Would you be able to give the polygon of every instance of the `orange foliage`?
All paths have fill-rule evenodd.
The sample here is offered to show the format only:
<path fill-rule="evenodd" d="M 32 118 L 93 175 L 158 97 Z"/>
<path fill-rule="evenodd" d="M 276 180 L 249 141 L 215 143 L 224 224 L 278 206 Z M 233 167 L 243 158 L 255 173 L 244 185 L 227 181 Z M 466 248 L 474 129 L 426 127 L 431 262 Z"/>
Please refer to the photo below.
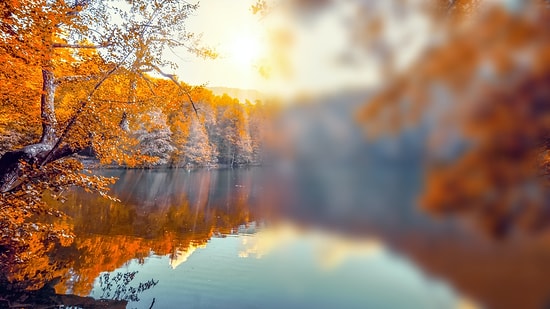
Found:
<path fill-rule="evenodd" d="M 205 57 L 216 57 L 215 51 L 200 46 L 197 37 L 186 30 L 184 21 L 199 6 L 174 0 L 160 1 L 138 0 L 129 2 L 127 11 L 108 1 L 89 1 L 39 0 L 35 1 L 0 1 L 0 85 L 0 224 L 1 274 L 8 274 L 8 281 L 19 282 L 27 288 L 36 289 L 58 276 L 68 279 L 70 270 L 79 272 L 81 280 L 72 288 L 75 293 L 86 294 L 95 278 L 103 271 L 115 269 L 132 258 L 145 258 L 151 250 L 159 254 L 167 254 L 176 248 L 204 242 L 219 228 L 228 229 L 247 220 L 246 205 L 238 204 L 237 213 L 225 214 L 210 209 L 198 219 L 190 210 L 189 205 L 177 205 L 160 214 L 152 214 L 150 226 L 160 227 L 146 235 L 127 231 L 110 231 L 102 236 L 80 229 L 91 226 L 105 228 L 111 226 L 101 218 L 114 217 L 122 221 L 120 229 L 141 230 L 126 221 L 129 210 L 106 193 L 115 179 L 91 175 L 73 155 L 90 148 L 102 164 L 118 164 L 130 167 L 154 165 L 159 158 L 140 149 L 139 130 L 149 133 L 166 127 L 154 117 L 159 114 L 169 119 L 168 125 L 180 152 L 189 140 L 192 117 L 197 117 L 201 128 L 226 146 L 227 156 L 237 164 L 250 162 L 252 155 L 248 114 L 250 108 L 228 97 L 218 97 L 201 87 L 195 87 L 178 82 L 175 76 L 163 72 L 163 68 L 177 66 L 162 58 L 163 49 L 185 46 L 191 53 Z M 69 206 L 54 208 L 75 186 L 104 197 L 97 208 L 109 214 L 81 217 Z M 190 235 L 187 223 L 197 219 L 198 229 Z M 125 23 L 113 22 L 111 16 L 115 12 Z M 50 258 L 52 252 L 61 254 L 54 264 Z M 68 262 L 71 254 L 77 254 L 76 262 Z M 165 78 L 154 78 L 151 74 L 159 74 Z M 256 149 L 261 139 L 258 134 Z"/>
<path fill-rule="evenodd" d="M 462 211 L 467 210 L 479 218 L 484 228 L 494 235 L 502 235 L 518 224 L 533 230 L 547 225 L 548 189 L 547 184 L 550 119 L 549 108 L 550 94 L 550 34 L 546 30 L 550 24 L 547 8 L 534 5 L 514 14 L 499 7 L 493 7 L 468 16 L 468 21 L 454 25 L 448 32 L 449 37 L 445 44 L 433 48 L 413 67 L 396 82 L 368 103 L 361 116 L 369 134 L 376 136 L 385 132 L 396 132 L 437 115 L 432 130 L 438 134 L 453 130 L 459 132 L 468 145 L 460 156 L 454 159 L 431 157 L 424 193 L 421 198 L 423 207 L 435 212 Z M 436 149 L 444 146 L 434 143 Z"/>
<path fill-rule="evenodd" d="M 237 191 L 231 198 L 232 207 L 227 207 L 225 201 L 218 205 L 215 200 L 209 199 L 212 178 L 206 176 L 200 180 L 201 191 L 196 203 L 192 204 L 191 199 L 185 195 L 177 196 L 145 211 L 140 209 L 143 205 L 102 198 L 98 195 L 86 193 L 79 189 L 62 203 L 47 195 L 43 197 L 43 201 L 52 206 L 48 213 L 38 213 L 33 215 L 32 221 L 41 223 L 28 223 L 29 226 L 21 226 L 26 217 L 12 220 L 14 225 L 9 227 L 2 226 L 3 230 L 12 229 L 14 234 L 5 237 L 20 237 L 8 243 L 3 239 L 3 248 L 7 248 L 1 259 L 1 274 L 8 274 L 7 278 L 16 288 L 37 289 L 57 278 L 56 293 L 69 293 L 84 296 L 89 294 L 96 278 L 103 272 L 113 271 L 133 259 L 141 261 L 153 254 L 175 256 L 177 251 L 185 251 L 191 246 L 199 246 L 205 244 L 214 235 L 229 233 L 240 225 L 254 220 L 250 213 L 248 202 L 251 186 L 246 186 Z M 10 216 L 15 213 L 7 210 L 1 214 Z"/>
<path fill-rule="evenodd" d="M 181 204 L 162 207 L 144 215 L 137 215 L 135 206 L 116 202 L 109 202 L 104 199 L 92 199 L 88 201 L 93 207 L 87 207 L 77 202 L 67 202 L 59 205 L 59 209 L 71 215 L 75 230 L 75 239 L 70 249 L 71 262 L 65 266 L 62 280 L 56 287 L 57 293 L 63 293 L 70 289 L 76 295 L 88 295 L 96 278 L 103 272 L 113 271 L 133 259 L 143 260 L 152 253 L 159 255 L 175 254 L 176 250 L 184 250 L 191 245 L 199 245 L 204 244 L 216 233 L 227 233 L 233 228 L 250 221 L 248 206 L 245 200 L 240 199 L 235 206 L 228 209 L 224 207 L 216 207 L 202 208 L 206 205 L 197 205 L 191 206 L 184 196 Z M 57 260 L 63 259 L 63 251 L 52 251 Z M 78 279 L 74 281 L 74 277 L 68 271 L 78 274 Z M 247 192 L 243 189 L 242 196 L 247 196 Z M 200 212 L 194 207 L 201 207 Z"/>

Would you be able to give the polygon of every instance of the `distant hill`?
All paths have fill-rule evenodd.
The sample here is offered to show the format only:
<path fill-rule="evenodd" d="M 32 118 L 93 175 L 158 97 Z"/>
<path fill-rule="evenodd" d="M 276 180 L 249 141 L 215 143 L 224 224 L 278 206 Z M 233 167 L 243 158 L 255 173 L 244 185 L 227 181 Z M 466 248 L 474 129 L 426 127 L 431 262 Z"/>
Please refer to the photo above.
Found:
<path fill-rule="evenodd" d="M 243 103 L 247 100 L 253 103 L 257 100 L 265 101 L 268 98 L 265 94 L 257 90 L 251 89 L 244 89 L 224 87 L 206 87 L 210 90 L 216 95 L 220 95 L 226 94 L 231 97 L 239 99 L 239 101 Z"/>

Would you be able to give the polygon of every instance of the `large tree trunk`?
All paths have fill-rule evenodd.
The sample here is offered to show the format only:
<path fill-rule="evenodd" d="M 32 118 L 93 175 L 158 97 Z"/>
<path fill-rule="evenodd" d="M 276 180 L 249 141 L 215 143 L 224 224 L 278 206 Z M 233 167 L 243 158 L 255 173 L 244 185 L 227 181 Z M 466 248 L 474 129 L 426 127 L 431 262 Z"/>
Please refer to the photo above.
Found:
<path fill-rule="evenodd" d="M 41 98 L 41 110 L 42 132 L 42 136 L 40 142 L 41 143 L 54 145 L 56 138 L 55 132 L 57 123 L 55 112 L 54 100 L 55 98 L 55 78 L 53 72 L 49 69 L 44 68 L 42 71 L 43 84 Z"/>
<path fill-rule="evenodd" d="M 53 72 L 48 68 L 42 69 L 43 84 L 41 98 L 41 109 L 42 131 L 41 140 L 37 143 L 26 146 L 18 150 L 7 152 L 0 158 L 0 192 L 7 192 L 14 189 L 21 183 L 20 179 L 23 173 L 23 167 L 22 163 L 41 165 L 48 163 L 69 155 L 74 153 L 78 150 L 66 147 L 60 148 L 55 146 L 57 141 L 56 131 L 57 119 L 56 121 L 54 100 L 55 96 L 55 78 Z"/>
<path fill-rule="evenodd" d="M 6 152 L 0 159 L 0 192 L 8 192 L 19 185 L 19 180 L 22 175 L 23 166 L 21 162 L 25 162 L 31 164 L 35 164 L 39 162 L 41 158 L 45 158 L 53 146 L 45 143 L 39 143 L 30 145 L 15 151 Z"/>
<path fill-rule="evenodd" d="M 21 183 L 21 177 L 23 174 L 23 163 L 34 165 L 43 165 L 71 155 L 77 153 L 80 149 L 72 148 L 68 146 L 53 149 L 54 145 L 43 143 L 38 143 L 26 146 L 18 150 L 7 152 L 0 158 L 0 193 L 8 192 L 18 187 Z"/>

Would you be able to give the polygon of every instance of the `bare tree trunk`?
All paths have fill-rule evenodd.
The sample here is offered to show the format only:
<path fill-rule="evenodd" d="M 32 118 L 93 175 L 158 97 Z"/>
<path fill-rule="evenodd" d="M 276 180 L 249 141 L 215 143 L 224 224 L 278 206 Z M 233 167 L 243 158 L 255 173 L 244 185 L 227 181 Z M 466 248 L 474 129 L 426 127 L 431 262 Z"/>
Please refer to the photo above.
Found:
<path fill-rule="evenodd" d="M 128 101 L 128 105 L 137 103 L 136 102 L 137 77 L 133 73 L 130 78 L 129 87 Z M 120 127 L 123 131 L 128 132 L 130 131 L 130 125 L 127 113 L 128 112 L 124 111 L 121 120 L 119 124 Z"/>
<path fill-rule="evenodd" d="M 54 100 L 55 98 L 55 80 L 53 72 L 49 69 L 44 68 L 42 71 L 43 84 L 41 98 L 41 110 L 42 132 L 40 143 L 51 145 L 55 144 L 56 134 L 55 132 L 57 123 L 55 112 Z"/>
<path fill-rule="evenodd" d="M 129 124 L 129 122 L 128 117 L 126 112 L 123 112 L 121 120 L 119 123 L 119 126 L 123 131 L 128 132 L 130 131 Z"/>

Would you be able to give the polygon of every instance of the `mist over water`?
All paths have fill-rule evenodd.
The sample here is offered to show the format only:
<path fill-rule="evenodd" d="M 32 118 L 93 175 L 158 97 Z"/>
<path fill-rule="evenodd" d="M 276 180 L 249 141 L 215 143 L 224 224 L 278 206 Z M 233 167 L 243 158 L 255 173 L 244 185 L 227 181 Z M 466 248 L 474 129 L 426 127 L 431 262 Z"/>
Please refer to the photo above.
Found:
<path fill-rule="evenodd" d="M 129 307 L 147 307 L 154 297 L 156 306 L 167 308 L 181 304 L 202 308 L 246 307 L 331 308 L 338 306 L 349 308 L 455 308 L 473 304 L 513 308 L 520 303 L 535 307 L 545 301 L 549 287 L 539 283 L 550 271 L 539 257 L 548 254 L 544 240 L 519 238 L 496 242 L 466 217 L 436 217 L 419 209 L 417 201 L 422 182 L 422 160 L 425 149 L 425 128 L 419 126 L 399 135 L 368 142 L 361 128 L 353 119 L 356 107 L 366 94 L 335 98 L 311 105 L 295 105 L 280 117 L 280 123 L 287 147 L 273 154 L 273 164 L 259 167 L 208 169 L 176 169 L 98 170 L 102 175 L 119 177 L 111 192 L 121 201 L 113 204 L 76 191 L 61 208 L 75 220 L 76 249 L 72 258 L 76 261 L 87 260 L 100 249 L 107 256 L 119 251 L 117 258 L 93 259 L 86 263 L 77 262 L 71 272 L 88 272 L 88 276 L 71 276 L 55 289 L 101 298 L 112 297 L 100 276 L 137 272 L 131 283 L 158 279 L 158 284 L 139 294 L 139 300 L 130 298 Z M 519 289 L 528 286 L 532 289 L 531 294 L 511 293 L 503 295 L 499 289 Z"/>

